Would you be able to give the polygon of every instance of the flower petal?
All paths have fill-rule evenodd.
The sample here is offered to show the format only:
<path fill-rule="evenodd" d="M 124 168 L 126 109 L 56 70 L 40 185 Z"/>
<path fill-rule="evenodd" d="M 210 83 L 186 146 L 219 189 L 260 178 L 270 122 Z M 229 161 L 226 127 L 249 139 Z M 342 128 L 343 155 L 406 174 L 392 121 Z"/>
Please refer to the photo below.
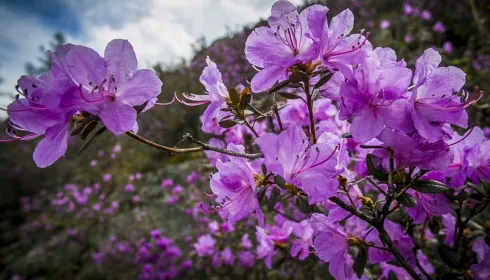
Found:
<path fill-rule="evenodd" d="M 104 58 L 107 63 L 107 69 L 108 73 L 114 75 L 116 83 L 120 83 L 124 81 L 130 77 L 130 75 L 136 71 L 138 64 L 136 56 L 132 46 L 128 40 L 117 39 L 111 41 L 106 47 L 104 54 Z"/>
<path fill-rule="evenodd" d="M 37 166 L 41 168 L 44 168 L 51 165 L 62 156 L 63 156 L 66 151 L 68 144 L 69 133 L 70 123 L 69 122 L 65 123 L 60 123 L 54 126 L 47 129 L 44 139 L 39 142 L 33 154 L 33 158 Z"/>
<path fill-rule="evenodd" d="M 108 102 L 99 115 L 101 120 L 108 129 L 116 135 L 119 135 L 133 129 L 136 122 L 137 113 L 135 109 L 131 106 L 116 100 L 112 102 Z"/>
<path fill-rule="evenodd" d="M 153 71 L 148 69 L 139 70 L 135 73 L 133 77 L 127 80 L 126 82 L 119 85 L 117 99 L 122 102 L 132 106 L 136 106 L 141 105 L 150 100 L 158 96 L 161 92 L 162 82 L 158 77 Z"/>

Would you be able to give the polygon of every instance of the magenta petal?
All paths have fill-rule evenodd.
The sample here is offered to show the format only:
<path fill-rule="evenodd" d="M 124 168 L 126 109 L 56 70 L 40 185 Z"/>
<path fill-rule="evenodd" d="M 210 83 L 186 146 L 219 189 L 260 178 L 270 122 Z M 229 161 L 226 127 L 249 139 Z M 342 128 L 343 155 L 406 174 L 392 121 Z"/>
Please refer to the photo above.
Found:
<path fill-rule="evenodd" d="M 259 72 L 255 75 L 251 82 L 251 87 L 253 92 L 257 93 L 266 91 L 270 89 L 274 84 L 282 79 L 286 73 L 286 69 L 280 66 L 270 66 L 272 67 L 266 68 Z"/>
<path fill-rule="evenodd" d="M 435 69 L 436 69 L 442 60 L 440 54 L 436 51 L 432 49 L 427 49 L 422 56 L 417 59 L 416 64 L 416 68 L 413 79 L 414 84 L 416 85 L 424 82 L 426 77 Z"/>
<path fill-rule="evenodd" d="M 138 64 L 136 56 L 132 46 L 128 40 L 117 39 L 111 41 L 106 47 L 104 55 L 105 60 L 107 63 L 107 67 L 108 73 L 113 75 L 117 83 L 124 82 L 130 75 L 136 71 Z"/>
<path fill-rule="evenodd" d="M 134 127 L 136 121 L 137 113 L 135 109 L 131 106 L 116 100 L 107 104 L 99 115 L 101 120 L 108 129 L 116 135 L 119 135 L 126 132 L 130 130 Z"/>
<path fill-rule="evenodd" d="M 148 69 L 139 70 L 129 79 L 125 83 L 121 83 L 118 89 L 117 99 L 122 102 L 132 106 L 137 106 L 143 104 L 148 101 L 152 99 L 157 97 L 161 92 L 162 82 L 158 77 L 153 71 Z"/>
<path fill-rule="evenodd" d="M 271 15 L 268 20 L 269 25 L 273 31 L 279 27 L 283 29 L 286 29 L 290 27 L 290 23 L 296 22 L 298 15 L 297 8 L 293 4 L 288 1 L 278 1 L 273 4 L 271 11 Z"/>
<path fill-rule="evenodd" d="M 73 78 L 76 85 L 81 84 L 85 87 L 91 89 L 93 88 L 88 84 L 90 83 L 94 86 L 100 85 L 107 74 L 106 62 L 104 60 L 96 51 L 87 47 L 76 45 L 78 46 L 73 46 L 66 56 L 66 63 L 67 69 Z"/>
<path fill-rule="evenodd" d="M 301 14 L 306 13 L 307 23 L 312 36 L 316 39 L 321 39 L 326 27 L 327 23 L 327 19 L 326 15 L 329 9 L 325 6 L 321 5 L 312 5 L 304 10 Z"/>
<path fill-rule="evenodd" d="M 37 166 L 41 168 L 44 168 L 51 165 L 62 156 L 63 156 L 66 151 L 68 145 L 68 141 L 69 133 L 70 123 L 60 123 L 46 130 L 45 138 L 39 142 L 33 154 L 33 158 Z"/>
<path fill-rule="evenodd" d="M 24 130 L 40 135 L 45 133 L 46 129 L 59 123 L 63 117 L 61 113 L 53 112 L 40 108 L 32 107 L 28 99 L 20 99 L 13 102 L 7 107 L 10 120 L 16 126 L 21 128 Z"/>
<path fill-rule="evenodd" d="M 258 67 L 268 67 L 273 63 L 277 64 L 294 59 L 294 54 L 290 47 L 289 47 L 280 40 L 279 37 L 274 35 L 274 31 L 272 29 L 265 27 L 258 27 L 249 36 L 245 44 L 245 54 L 248 61 L 252 64 Z"/>
<path fill-rule="evenodd" d="M 383 119 L 380 115 L 376 116 L 375 115 L 372 108 L 368 107 L 358 116 L 356 116 L 352 122 L 351 130 L 353 137 L 361 143 L 364 143 L 376 137 L 380 134 L 383 129 L 384 124 Z"/>

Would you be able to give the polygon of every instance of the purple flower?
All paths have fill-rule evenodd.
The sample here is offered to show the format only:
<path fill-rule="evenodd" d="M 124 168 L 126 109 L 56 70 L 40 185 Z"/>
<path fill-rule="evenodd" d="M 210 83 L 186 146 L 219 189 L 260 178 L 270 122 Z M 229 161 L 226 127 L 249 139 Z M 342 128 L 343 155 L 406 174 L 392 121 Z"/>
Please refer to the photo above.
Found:
<path fill-rule="evenodd" d="M 446 31 L 446 27 L 445 26 L 442 22 L 438 21 L 434 24 L 433 29 L 433 30 L 439 33 L 444 33 Z"/>
<path fill-rule="evenodd" d="M 258 243 L 257 250 L 257 259 L 264 259 L 266 265 L 270 270 L 272 267 L 272 260 L 274 256 L 277 252 L 276 245 L 284 247 L 285 243 L 288 239 L 293 230 L 289 222 L 285 222 L 281 227 L 274 226 L 270 228 L 266 229 L 256 226 L 256 238 Z"/>
<path fill-rule="evenodd" d="M 306 63 L 310 62 L 318 57 L 319 47 L 319 42 L 312 37 L 320 37 L 322 33 L 325 16 L 329 8 L 319 5 L 314 5 L 307 8 L 299 14 L 295 6 L 288 1 L 280 0 L 273 4 L 271 11 L 271 15 L 268 20 L 269 27 L 261 27 L 257 28 L 251 33 L 247 39 L 245 49 L 246 59 L 254 66 L 263 69 L 254 76 L 251 82 L 252 92 L 261 92 L 269 89 L 277 82 L 287 79 L 289 74 L 288 69 L 292 66 L 301 62 Z"/>
<path fill-rule="evenodd" d="M 451 54 L 453 51 L 453 46 L 452 42 L 448 41 L 447 41 L 443 43 L 443 48 L 444 52 L 449 53 L 447 54 Z"/>
<path fill-rule="evenodd" d="M 467 173 L 468 171 L 468 176 L 475 184 L 479 184 L 480 182 L 485 181 L 490 182 L 490 140 L 486 140 L 473 146 L 469 151 L 467 155 L 468 166 Z"/>
<path fill-rule="evenodd" d="M 384 146 L 391 147 L 394 151 L 394 155 L 396 168 L 400 169 L 408 167 L 418 167 L 425 170 L 445 170 L 453 160 L 454 156 L 453 152 L 448 147 L 444 141 L 440 140 L 434 143 L 429 142 L 417 134 L 411 136 L 399 131 L 394 131 L 386 127 L 378 137 Z M 389 160 L 388 153 L 383 149 L 375 149 L 373 153 L 375 157 L 373 161 L 378 166 L 385 170 L 389 170 Z"/>
<path fill-rule="evenodd" d="M 227 247 L 221 252 L 221 256 L 223 264 L 224 265 L 232 266 L 234 262 L 234 256 L 232 250 L 228 247 Z"/>
<path fill-rule="evenodd" d="M 203 257 L 204 256 L 208 256 L 212 255 L 215 251 L 214 247 L 216 243 L 216 241 L 210 234 L 199 237 L 198 242 L 194 244 L 194 248 L 199 256 Z"/>
<path fill-rule="evenodd" d="M 416 62 L 416 69 L 414 74 L 413 81 L 415 86 L 410 99 L 410 109 L 411 115 L 415 128 L 420 135 L 431 142 L 435 142 L 441 139 L 443 132 L 443 125 L 447 123 L 465 128 L 467 127 L 468 115 L 464 109 L 475 102 L 475 100 L 460 101 L 461 96 L 457 95 L 465 83 L 465 78 L 466 74 L 458 68 L 450 66 L 448 67 L 438 67 L 441 61 L 441 56 L 436 50 L 428 49 L 424 53 Z"/>
<path fill-rule="evenodd" d="M 249 268 L 253 267 L 255 261 L 255 257 L 251 252 L 247 251 L 243 251 L 238 253 L 238 257 L 240 265 L 244 267 Z"/>
<path fill-rule="evenodd" d="M 329 273 L 336 279 L 350 279 L 354 274 L 352 267 L 346 264 L 346 259 L 349 257 L 348 250 L 349 245 L 348 240 L 349 236 L 347 234 L 340 230 L 339 226 L 330 223 L 324 215 L 315 213 L 311 216 L 310 221 L 311 227 L 313 228 L 315 239 L 314 237 L 313 245 L 318 257 L 325 262 L 329 262 Z"/>
<path fill-rule="evenodd" d="M 161 233 L 159 229 L 155 229 L 151 231 L 150 234 L 154 239 L 159 239 L 161 237 Z"/>
<path fill-rule="evenodd" d="M 390 26 L 390 22 L 387 20 L 382 20 L 380 23 L 380 28 L 384 30 L 384 29 L 388 29 Z"/>
<path fill-rule="evenodd" d="M 318 139 L 318 144 L 312 144 L 301 128 L 293 125 L 279 135 L 268 133 L 256 139 L 257 144 L 264 155 L 265 163 L 267 169 L 280 176 L 289 183 L 297 186 L 307 193 L 310 204 L 325 200 L 336 195 L 338 184 L 336 176 L 343 172 L 343 169 L 346 165 L 346 153 L 344 141 L 338 137 L 328 132 L 323 133 Z"/>
<path fill-rule="evenodd" d="M 109 173 L 105 173 L 103 176 L 103 181 L 106 182 L 110 182 L 112 179 L 112 175 Z"/>
<path fill-rule="evenodd" d="M 9 135 L 12 139 L 1 141 L 6 142 L 17 140 L 30 140 L 43 135 L 45 136 L 38 144 L 33 154 L 33 158 L 37 166 L 43 168 L 51 165 L 65 153 L 68 145 L 68 140 L 71 120 L 76 110 L 63 110 L 58 107 L 60 96 L 74 90 L 75 87 L 67 81 L 67 74 L 60 65 L 56 55 L 69 46 L 59 46 L 55 54 L 51 54 L 51 59 L 52 67 L 48 72 L 39 78 L 35 78 L 28 76 L 22 76 L 18 81 L 19 94 L 26 98 L 18 98 L 7 107 L 7 112 L 13 129 L 9 130 Z M 22 136 L 16 136 L 16 130 L 30 132 Z"/>
<path fill-rule="evenodd" d="M 379 135 L 383 129 L 385 124 L 390 127 L 404 122 L 403 114 L 400 117 L 399 108 L 400 104 L 396 101 L 403 98 L 406 93 L 412 77 L 412 73 L 410 69 L 406 68 L 406 64 L 403 60 L 398 62 L 394 51 L 389 48 L 377 48 L 362 60 L 362 64 L 358 68 L 354 70 L 353 78 L 344 83 L 340 89 L 340 119 L 343 120 L 353 117 L 351 128 L 352 135 L 359 143 L 364 143 Z"/>
<path fill-rule="evenodd" d="M 98 53 L 91 49 L 83 46 L 73 46 L 66 56 L 66 67 L 74 83 L 79 86 L 79 90 L 74 92 L 70 95 L 65 95 L 61 101 L 61 107 L 72 108 L 97 115 L 108 129 L 117 135 L 137 128 L 136 118 L 137 112 L 133 107 L 141 105 L 155 98 L 160 94 L 162 83 L 152 70 L 147 69 L 143 70 L 137 70 L 138 63 L 131 44 L 126 40 L 113 40 L 107 45 L 103 59 Z"/>
<path fill-rule="evenodd" d="M 263 214 L 257 199 L 257 188 L 255 180 L 255 176 L 258 174 L 245 159 L 229 156 L 228 157 L 230 161 L 224 163 L 218 160 L 217 165 L 218 172 L 212 176 L 210 185 L 213 192 L 216 196 L 216 201 L 220 204 L 216 207 L 216 211 L 223 211 L 228 214 L 228 222 L 234 223 L 245 218 L 255 211 L 260 225 L 263 224 Z M 239 152 L 244 152 L 245 148 L 242 146 L 236 146 L 233 144 L 229 144 L 227 149 Z"/>
<path fill-rule="evenodd" d="M 242 248 L 247 249 L 251 249 L 253 246 L 249 238 L 248 234 L 244 234 L 241 239 L 241 243 L 240 243 Z"/>
<path fill-rule="evenodd" d="M 413 11 L 413 7 L 409 4 L 404 4 L 403 9 L 405 15 L 410 15 Z"/>
<path fill-rule="evenodd" d="M 430 11 L 426 10 L 423 10 L 421 13 L 421 18 L 425 20 L 430 20 L 432 19 L 432 15 Z"/>
<path fill-rule="evenodd" d="M 163 180 L 161 184 L 161 188 L 164 189 L 168 187 L 173 185 L 174 183 L 172 179 L 165 179 L 167 180 Z"/>
<path fill-rule="evenodd" d="M 295 239 L 292 243 L 290 252 L 292 257 L 298 257 L 299 260 L 305 260 L 309 255 L 310 251 L 310 247 L 312 243 L 313 230 L 308 220 L 305 220 L 300 223 L 293 223 L 293 233 L 299 239 Z"/>
<path fill-rule="evenodd" d="M 487 244 L 483 238 L 479 238 L 473 245 L 473 249 L 476 253 L 477 257 L 477 264 L 473 264 L 471 267 L 471 270 L 475 279 L 476 280 L 480 280 L 489 279 L 490 275 L 490 248 Z"/>
<path fill-rule="evenodd" d="M 456 219 L 451 213 L 442 215 L 442 222 L 445 228 L 442 233 L 446 235 L 444 243 L 449 246 L 453 246 L 454 245 L 455 235 Z"/>
<path fill-rule="evenodd" d="M 179 102 L 189 106 L 196 106 L 208 103 L 210 103 L 200 118 L 202 124 L 202 130 L 207 133 L 211 133 L 220 134 L 224 129 L 217 124 L 222 119 L 232 114 L 221 110 L 227 107 L 227 103 L 230 99 L 228 91 L 222 80 L 222 75 L 217 66 L 208 56 L 206 60 L 207 65 L 204 69 L 200 77 L 200 81 L 205 87 L 207 94 L 200 95 L 190 94 L 184 94 L 184 97 L 193 103 L 187 103 L 189 102 L 179 100 Z"/>
<path fill-rule="evenodd" d="M 415 224 L 421 224 L 423 223 L 432 216 L 441 216 L 448 213 L 452 212 L 451 204 L 450 202 L 443 193 L 436 194 L 422 193 L 416 192 L 411 190 L 407 192 L 417 199 L 417 204 L 415 208 L 407 208 L 406 210 L 409 215 L 413 218 Z"/>
<path fill-rule="evenodd" d="M 135 189 L 134 185 L 130 184 L 127 184 L 124 188 L 125 191 L 128 192 L 134 192 L 135 190 Z"/>

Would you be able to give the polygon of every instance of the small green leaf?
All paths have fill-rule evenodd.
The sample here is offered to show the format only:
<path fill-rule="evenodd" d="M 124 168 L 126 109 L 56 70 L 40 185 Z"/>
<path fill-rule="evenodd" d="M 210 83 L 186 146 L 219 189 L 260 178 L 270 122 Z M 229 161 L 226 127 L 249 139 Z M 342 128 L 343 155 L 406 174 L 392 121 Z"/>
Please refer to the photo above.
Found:
<path fill-rule="evenodd" d="M 397 198 L 397 201 L 401 204 L 405 206 L 405 207 L 412 208 L 416 207 L 417 203 L 417 200 L 412 196 L 406 193 L 403 194 Z"/>
<path fill-rule="evenodd" d="M 230 88 L 228 91 L 228 92 L 230 99 L 231 103 L 235 105 L 239 103 L 240 101 L 240 96 L 236 89 L 234 88 Z"/>
<path fill-rule="evenodd" d="M 414 182 L 413 182 L 411 186 L 412 189 L 418 192 L 425 193 L 438 193 L 443 192 L 449 190 L 449 188 L 444 184 L 438 181 L 432 180 L 419 180 Z"/>
<path fill-rule="evenodd" d="M 77 153 L 77 156 L 79 156 L 88 146 L 95 138 L 99 136 L 104 132 L 105 132 L 106 128 L 107 127 L 101 127 L 100 129 L 96 131 L 93 135 L 84 142 L 80 148 Z"/>
<path fill-rule="evenodd" d="M 259 202 L 262 201 L 265 195 L 265 193 L 267 189 L 265 186 L 262 186 L 259 190 L 257 194 L 257 198 Z"/>
<path fill-rule="evenodd" d="M 74 127 L 71 132 L 71 136 L 75 136 L 81 133 L 84 128 L 84 125 L 80 123 L 76 123 Z"/>
<path fill-rule="evenodd" d="M 220 127 L 225 128 L 230 128 L 236 125 L 238 123 L 234 120 L 228 119 L 224 119 L 219 122 Z"/>
<path fill-rule="evenodd" d="M 279 200 L 280 198 L 280 190 L 276 185 L 272 190 L 271 194 L 270 195 L 267 203 L 267 207 L 269 211 L 272 211 Z"/>
<path fill-rule="evenodd" d="M 290 82 L 291 81 L 288 80 L 278 83 L 272 88 L 267 92 L 272 93 L 276 92 L 290 83 Z"/>
<path fill-rule="evenodd" d="M 345 139 L 353 138 L 352 133 L 350 132 L 346 133 L 345 132 L 342 136 L 342 138 L 347 138 Z"/>
<path fill-rule="evenodd" d="M 294 71 L 289 77 L 289 81 L 292 83 L 307 82 L 308 80 L 308 76 L 305 72 L 301 71 Z"/>
<path fill-rule="evenodd" d="M 83 131 L 81 133 L 81 138 L 82 140 L 86 140 L 88 136 L 96 127 L 98 122 L 94 120 L 88 123 L 88 124 L 84 126 Z"/>
<path fill-rule="evenodd" d="M 262 171 L 263 175 L 266 175 L 267 173 L 267 169 L 265 164 L 263 163 L 261 166 Z"/>
<path fill-rule="evenodd" d="M 367 263 L 368 257 L 368 250 L 367 246 L 364 245 L 359 247 L 359 251 L 354 261 L 353 268 L 356 274 L 359 279 L 362 277 L 364 270 L 365 267 Z"/>
<path fill-rule="evenodd" d="M 333 73 L 327 73 L 326 75 L 321 78 L 320 79 L 315 85 L 314 88 L 317 89 L 321 87 L 327 83 L 331 78 L 333 75 Z"/>
<path fill-rule="evenodd" d="M 293 93 L 283 92 L 279 92 L 276 94 L 278 94 L 283 97 L 287 99 L 299 99 L 302 97 L 298 95 Z"/>
<path fill-rule="evenodd" d="M 281 177 L 276 175 L 274 178 L 274 183 L 279 187 L 282 189 L 286 189 L 286 181 Z"/>
<path fill-rule="evenodd" d="M 308 197 L 304 196 L 298 196 L 296 199 L 296 205 L 301 212 L 305 213 L 309 213 L 311 209 L 309 204 Z"/>
<path fill-rule="evenodd" d="M 374 166 L 373 159 L 373 155 L 371 154 L 367 154 L 366 159 L 366 164 L 370 174 L 371 175 L 375 178 L 380 181 L 387 181 L 388 179 L 388 174 L 386 174 L 379 170 Z"/>

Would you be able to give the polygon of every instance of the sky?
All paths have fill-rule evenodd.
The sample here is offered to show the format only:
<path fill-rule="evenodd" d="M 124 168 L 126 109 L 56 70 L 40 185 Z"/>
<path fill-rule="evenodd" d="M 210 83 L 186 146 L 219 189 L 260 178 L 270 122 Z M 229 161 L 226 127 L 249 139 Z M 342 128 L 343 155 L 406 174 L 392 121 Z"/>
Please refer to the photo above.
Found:
<path fill-rule="evenodd" d="M 141 68 L 150 67 L 158 62 L 167 63 L 177 62 L 184 58 L 189 59 L 192 54 L 192 44 L 203 35 L 208 43 L 226 34 L 228 28 L 235 30 L 269 16 L 271 7 L 275 0 L 0 0 L 0 78 L 4 79 L 0 86 L 0 92 L 8 93 L 10 97 L 0 97 L 0 106 L 5 107 L 13 98 L 15 92 L 14 87 L 18 78 L 25 73 L 25 63 L 30 62 L 35 63 L 40 55 L 39 45 L 47 46 L 56 32 L 62 32 L 70 43 L 86 45 L 102 53 L 107 43 L 113 39 L 128 39 L 133 45 Z M 297 5 L 304 0 L 289 0 Z"/>

